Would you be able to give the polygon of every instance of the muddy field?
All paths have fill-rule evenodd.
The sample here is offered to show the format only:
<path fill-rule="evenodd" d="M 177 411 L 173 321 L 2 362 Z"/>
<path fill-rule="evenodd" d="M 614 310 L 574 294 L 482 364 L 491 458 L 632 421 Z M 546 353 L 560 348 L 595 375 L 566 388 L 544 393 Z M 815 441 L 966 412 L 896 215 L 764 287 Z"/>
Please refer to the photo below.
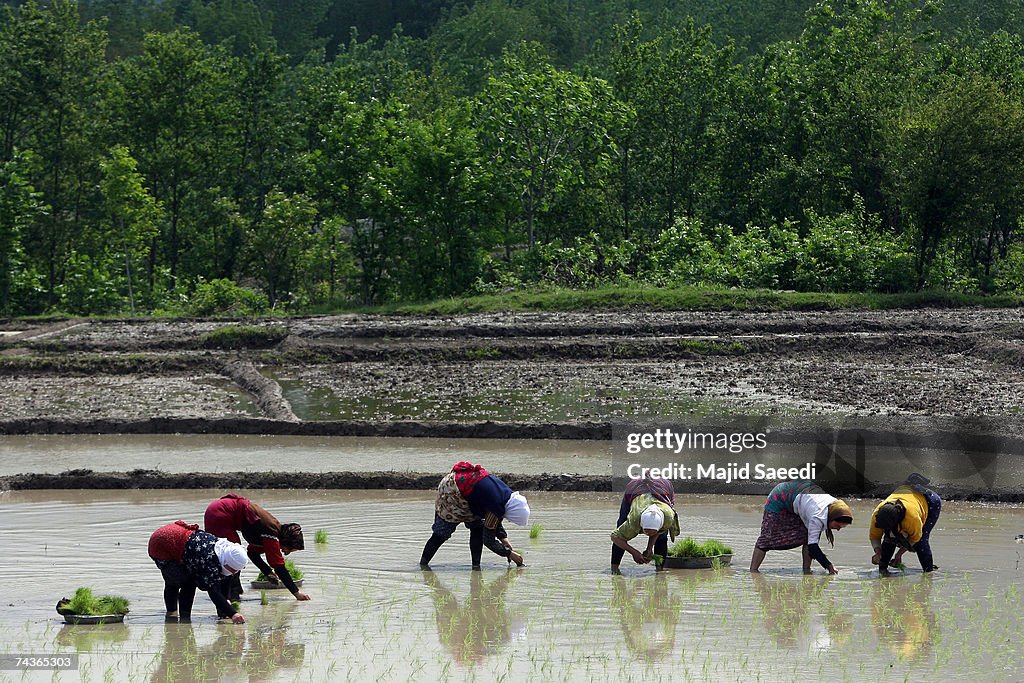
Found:
<path fill-rule="evenodd" d="M 609 437 L 593 431 L 610 420 L 728 414 L 912 416 L 981 416 L 1014 425 L 1024 424 L 1024 322 L 1019 309 L 935 310 L 883 312 L 486 314 L 447 318 L 390 317 L 351 315 L 251 321 L 198 320 L 6 322 L 0 326 L 0 430 L 10 433 L 117 431 L 336 433 L 376 435 L 400 422 L 409 423 L 402 435 Z M 231 341 L 217 335 L 230 327 L 256 328 L 248 337 Z"/>
<path fill-rule="evenodd" d="M 713 420 L 738 417 L 799 422 L 806 420 L 871 421 L 874 430 L 940 435 L 955 433 L 967 444 L 990 435 L 1019 440 L 1024 423 L 1024 322 L 1018 309 L 926 310 L 919 311 L 740 313 L 495 313 L 446 318 L 350 315 L 258 320 L 65 320 L 0 322 L 0 434 L 190 434 L 529 440 L 612 440 L 616 424 Z M 89 479 L 81 473 L 62 479 L 0 484 L 13 487 L 122 486 L 118 481 Z M 147 486 L 221 486 L 223 480 L 148 475 Z M 276 477 L 248 475 L 223 485 L 260 487 L 284 485 Z M 346 475 L 358 466 L 311 484 L 365 486 L 365 478 Z M 606 479 L 565 485 L 576 490 L 609 490 Z M 1021 500 L 1024 488 L 1018 481 L 1002 500 Z M 133 467 L 125 467 L 121 482 L 131 483 Z M 548 469 L 590 476 L 593 471 Z M 279 470 L 287 465 L 271 462 L 266 469 Z M 55 471 L 31 469 L 6 473 Z"/>

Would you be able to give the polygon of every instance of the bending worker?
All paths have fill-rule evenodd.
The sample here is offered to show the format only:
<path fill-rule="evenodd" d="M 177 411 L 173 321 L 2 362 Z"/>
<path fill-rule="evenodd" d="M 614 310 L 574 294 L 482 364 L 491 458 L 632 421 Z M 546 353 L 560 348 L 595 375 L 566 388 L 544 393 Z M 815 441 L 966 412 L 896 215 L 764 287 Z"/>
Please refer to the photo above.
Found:
<path fill-rule="evenodd" d="M 880 575 L 887 575 L 891 560 L 893 564 L 901 563 L 903 554 L 908 551 L 916 553 L 924 573 L 936 570 L 929 541 L 930 534 L 938 520 L 941 509 L 941 499 L 938 494 L 925 487 L 929 480 L 916 473 L 909 476 L 905 482 L 875 508 L 870 525 L 869 536 L 874 552 L 871 563 L 878 564 Z M 894 551 L 896 555 L 893 562 Z"/>
<path fill-rule="evenodd" d="M 248 557 L 271 582 L 281 581 L 298 601 L 310 600 L 310 596 L 299 589 L 290 575 L 285 565 L 285 556 L 295 551 L 304 549 L 304 541 L 300 525 L 295 523 L 282 524 L 272 515 L 260 506 L 236 494 L 229 494 L 209 504 L 205 511 L 204 523 L 207 531 L 236 543 L 240 542 L 239 531 L 248 544 Z M 240 579 L 237 575 L 229 578 L 229 585 L 225 588 L 229 598 L 235 600 L 239 598 L 242 592 Z M 265 553 L 267 561 L 260 556 Z"/>
<path fill-rule="evenodd" d="M 234 609 L 221 590 L 223 578 L 235 575 L 246 565 L 246 555 L 242 546 L 200 530 L 198 524 L 188 524 L 181 520 L 159 527 L 149 538 L 148 553 L 160 570 L 164 580 L 164 598 L 167 618 L 187 622 L 191 620 L 191 614 L 196 588 L 206 591 L 216 607 L 219 618 L 229 618 L 236 623 L 244 623 L 244 617 Z"/>
<path fill-rule="evenodd" d="M 425 544 L 419 565 L 426 569 L 438 550 L 451 536 L 461 522 L 470 530 L 470 546 L 472 567 L 479 570 L 483 546 L 518 566 L 524 566 L 523 556 L 512 548 L 502 522 L 505 518 L 522 527 L 528 523 L 530 511 L 526 498 L 480 466 L 465 461 L 457 463 L 439 483 L 435 500 L 435 514 L 431 536 Z"/>
<path fill-rule="evenodd" d="M 750 565 L 750 572 L 757 572 L 768 550 L 784 550 L 802 547 L 804 574 L 811 574 L 811 559 L 815 560 L 831 574 L 837 574 L 838 570 L 819 547 L 820 535 L 824 531 L 830 543 L 834 547 L 833 531 L 844 528 L 853 522 L 852 511 L 846 503 L 826 493 L 811 480 L 795 480 L 781 483 L 772 489 L 764 506 L 761 533 L 755 544 Z"/>
<path fill-rule="evenodd" d="M 612 571 L 617 573 L 623 553 L 628 552 L 637 564 L 649 563 L 655 554 L 667 556 L 668 536 L 674 541 L 680 530 L 678 516 L 674 508 L 674 493 L 671 481 L 664 479 L 631 479 L 627 485 L 621 502 L 617 528 L 610 534 L 613 544 L 611 560 Z M 628 542 L 642 533 L 647 537 L 647 548 L 642 552 L 637 550 Z"/>

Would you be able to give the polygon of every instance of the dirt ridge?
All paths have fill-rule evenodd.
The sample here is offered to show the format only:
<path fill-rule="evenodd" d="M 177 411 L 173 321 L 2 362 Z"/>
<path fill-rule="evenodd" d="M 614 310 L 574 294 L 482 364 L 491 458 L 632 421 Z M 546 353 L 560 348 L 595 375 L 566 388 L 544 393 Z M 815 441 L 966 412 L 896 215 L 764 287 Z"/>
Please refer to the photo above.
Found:
<path fill-rule="evenodd" d="M 220 489 L 401 490 L 434 490 L 443 474 L 387 471 L 367 472 L 338 471 L 317 473 L 296 472 L 167 473 L 156 470 L 136 470 L 125 472 L 96 472 L 85 468 L 54 474 L 22 474 L 0 477 L 0 490 L 12 491 L 33 490 Z M 558 474 L 546 473 L 529 475 L 496 472 L 512 489 L 521 491 L 610 492 L 615 491 L 612 477 L 607 475 Z M 771 487 L 771 483 L 737 482 L 726 484 L 708 482 L 677 485 L 677 494 L 696 494 L 765 495 Z M 1024 503 L 1024 489 L 979 490 L 956 487 L 942 487 L 940 493 L 945 500 L 957 500 L 1006 503 Z M 859 489 L 850 484 L 836 484 L 829 487 L 829 493 L 854 498 L 885 498 L 899 482 L 884 482 Z"/>
<path fill-rule="evenodd" d="M 384 422 L 354 421 L 300 421 L 257 418 L 181 418 L 167 417 L 143 419 L 101 419 L 71 420 L 44 418 L 0 420 L 0 435 L 59 434 L 258 434 L 292 436 L 349 436 L 372 437 L 461 438 L 598 440 L 611 440 L 612 424 L 603 422 L 559 423 L 502 423 L 498 422 L 448 423 L 406 421 Z"/>

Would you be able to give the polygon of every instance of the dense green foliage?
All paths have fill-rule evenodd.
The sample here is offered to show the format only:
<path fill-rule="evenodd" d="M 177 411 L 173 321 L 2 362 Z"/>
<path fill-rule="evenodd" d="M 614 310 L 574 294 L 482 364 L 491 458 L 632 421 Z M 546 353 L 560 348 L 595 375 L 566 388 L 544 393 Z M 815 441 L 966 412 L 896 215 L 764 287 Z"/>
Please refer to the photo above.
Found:
<path fill-rule="evenodd" d="M 556 288 L 647 287 L 897 293 L 937 290 L 973 294 L 1024 294 L 1024 191 L 1024 20 L 1009 2 L 942 6 L 927 0 L 794 0 L 763 3 L 501 0 L 398 2 L 310 0 L 54 0 L 0 6 L 0 313 L 251 315 L 272 310 L 309 311 Z"/>

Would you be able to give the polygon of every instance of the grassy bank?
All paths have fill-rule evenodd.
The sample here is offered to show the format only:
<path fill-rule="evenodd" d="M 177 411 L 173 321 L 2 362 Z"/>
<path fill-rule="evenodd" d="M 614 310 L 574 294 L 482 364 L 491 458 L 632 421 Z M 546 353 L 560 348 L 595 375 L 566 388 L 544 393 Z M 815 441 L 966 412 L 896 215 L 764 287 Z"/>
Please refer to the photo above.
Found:
<path fill-rule="evenodd" d="M 643 310 L 651 311 L 776 311 L 883 310 L 930 308 L 1001 308 L 1024 307 L 1024 295 L 983 295 L 941 291 L 930 291 L 896 294 L 864 293 L 828 293 L 688 287 L 660 287 L 637 285 L 607 285 L 591 289 L 543 288 L 516 291 L 500 294 L 441 299 L 415 303 L 394 303 L 372 307 L 340 305 L 315 307 L 301 311 L 269 311 L 254 317 L 285 319 L 293 315 L 352 313 L 394 315 L 448 315 L 508 311 L 538 312 Z M 252 342 L 258 336 L 265 347 L 278 342 L 284 330 L 241 326 L 212 332 L 204 336 L 203 343 L 207 348 L 230 348 Z M 111 315 L 86 317 L 81 320 L 201 320 L 206 318 L 162 313 L 155 315 Z M 67 322 L 77 316 L 55 312 L 43 317 L 0 318 L 0 324 L 16 321 L 35 324 Z M 232 315 L 220 316 L 226 321 L 250 321 L 253 316 Z M 0 339 L 0 349 L 7 345 Z"/>
<path fill-rule="evenodd" d="M 498 311 L 610 311 L 627 309 L 659 311 L 759 311 L 868 309 L 875 310 L 894 309 L 978 307 L 1024 307 L 1024 297 L 1007 295 L 987 296 L 935 291 L 900 294 L 854 293 L 845 294 L 792 292 L 788 291 L 697 288 L 693 287 L 665 288 L 638 286 L 605 286 L 588 290 L 552 289 L 439 300 L 415 304 L 390 305 L 361 310 L 370 313 L 445 315 Z"/>

